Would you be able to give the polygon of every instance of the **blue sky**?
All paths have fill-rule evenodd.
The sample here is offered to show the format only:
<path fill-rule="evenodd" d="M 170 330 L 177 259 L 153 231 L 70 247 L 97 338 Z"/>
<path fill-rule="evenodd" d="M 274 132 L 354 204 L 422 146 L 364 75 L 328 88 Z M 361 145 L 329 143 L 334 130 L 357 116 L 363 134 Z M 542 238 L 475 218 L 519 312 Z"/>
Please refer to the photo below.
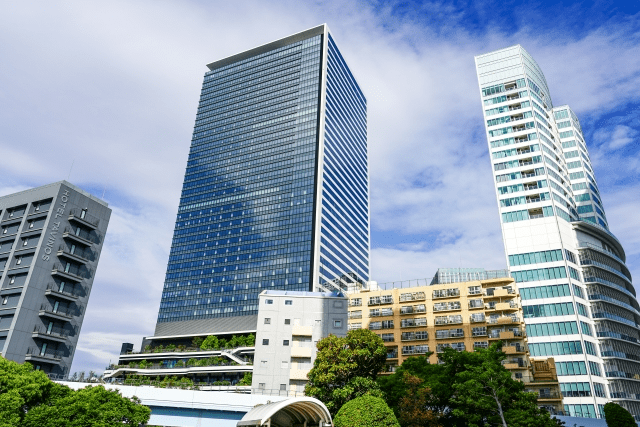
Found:
<path fill-rule="evenodd" d="M 0 1 L 0 195 L 70 177 L 71 182 L 106 199 L 114 210 L 72 370 L 102 370 L 110 360 L 115 361 L 122 341 L 139 344 L 142 337 L 153 333 L 202 78 L 209 62 L 326 22 L 368 99 L 372 228 L 372 276 L 380 282 L 431 277 L 438 267 L 470 266 L 497 269 L 506 267 L 473 59 L 474 55 L 519 43 L 535 57 L 546 75 L 555 105 L 570 104 L 581 120 L 612 231 L 622 240 L 633 276 L 640 278 L 640 27 L 639 2 L 519 2 L 249 1 L 202 1 L 18 2 Z"/>

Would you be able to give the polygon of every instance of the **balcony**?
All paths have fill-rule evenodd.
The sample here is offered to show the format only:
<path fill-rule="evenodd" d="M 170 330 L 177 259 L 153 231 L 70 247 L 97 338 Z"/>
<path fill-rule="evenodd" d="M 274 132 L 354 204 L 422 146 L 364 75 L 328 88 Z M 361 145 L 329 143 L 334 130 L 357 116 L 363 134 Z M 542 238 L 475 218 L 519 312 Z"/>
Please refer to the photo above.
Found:
<path fill-rule="evenodd" d="M 98 243 L 98 236 L 91 233 L 85 230 L 78 228 L 66 227 L 63 234 L 63 238 L 71 240 L 90 246 L 95 243 Z"/>
<path fill-rule="evenodd" d="M 306 358 L 311 358 L 312 356 L 312 348 L 306 347 L 292 347 L 291 350 L 291 357 Z"/>
<path fill-rule="evenodd" d="M 290 376 L 289 376 L 291 380 L 308 380 L 308 376 L 309 370 L 293 369 L 291 369 L 290 372 Z"/>
<path fill-rule="evenodd" d="M 42 350 L 36 347 L 29 347 L 24 361 L 34 361 L 50 363 L 59 363 L 63 355 L 61 351 L 53 350 Z"/>
<path fill-rule="evenodd" d="M 93 260 L 93 252 L 87 249 L 85 250 L 79 249 L 73 245 L 70 250 L 66 245 L 60 245 L 57 252 L 57 256 L 62 258 L 66 258 L 79 263 L 84 264 Z"/>
<path fill-rule="evenodd" d="M 504 346 L 502 349 L 503 352 L 508 355 L 518 354 L 522 354 L 526 353 L 526 347 L 522 345 L 518 345 L 514 346 Z"/>
<path fill-rule="evenodd" d="M 75 294 L 71 291 L 63 289 L 61 291 L 58 285 L 54 283 L 47 284 L 47 287 L 45 293 L 46 296 L 53 296 L 70 302 L 74 302 L 78 299 L 78 295 Z"/>
<path fill-rule="evenodd" d="M 100 220 L 93 216 L 86 213 L 86 210 L 72 209 L 70 212 L 68 219 L 70 221 L 74 221 L 92 229 L 96 229 L 98 227 Z"/>
<path fill-rule="evenodd" d="M 55 263 L 52 270 L 52 275 L 61 277 L 70 280 L 77 282 L 81 282 L 84 278 L 82 273 L 79 268 L 72 266 L 68 264 Z M 91 274 L 91 270 L 86 270 Z"/>
<path fill-rule="evenodd" d="M 312 336 L 312 327 L 310 326 L 293 326 L 292 329 L 292 336 Z"/>
<path fill-rule="evenodd" d="M 562 399 L 562 395 L 556 391 L 549 391 L 545 392 L 539 391 L 538 394 L 538 400 L 557 400 L 561 401 Z"/>
<path fill-rule="evenodd" d="M 69 335 L 67 331 L 53 330 L 49 330 L 42 326 L 35 326 L 32 334 L 32 338 L 37 338 L 57 342 L 62 343 L 66 342 Z"/>
<path fill-rule="evenodd" d="M 47 304 L 42 304 L 39 311 L 39 316 L 47 317 L 63 321 L 69 321 L 74 315 L 68 310 L 63 310 L 56 307 L 52 307 Z"/>

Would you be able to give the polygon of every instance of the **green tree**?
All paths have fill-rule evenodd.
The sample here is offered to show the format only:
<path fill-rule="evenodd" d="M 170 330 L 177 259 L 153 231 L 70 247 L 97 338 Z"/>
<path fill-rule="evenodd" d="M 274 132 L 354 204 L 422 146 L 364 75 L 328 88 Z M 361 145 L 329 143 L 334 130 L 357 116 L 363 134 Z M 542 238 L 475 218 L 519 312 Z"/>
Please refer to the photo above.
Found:
<path fill-rule="evenodd" d="M 137 398 L 128 399 L 121 396 L 119 392 L 106 390 L 103 386 L 89 387 L 75 391 L 65 386 L 50 381 L 42 371 L 35 371 L 29 363 L 21 364 L 0 357 L 0 427 L 59 427 L 68 426 L 75 427 L 97 425 L 105 427 L 126 425 L 137 426 L 148 421 L 150 416 L 150 409 L 142 405 Z"/>
<path fill-rule="evenodd" d="M 433 397 L 431 391 L 428 387 L 423 386 L 424 381 L 417 377 L 406 372 L 404 373 L 405 395 L 398 401 L 398 420 L 403 427 L 439 427 L 437 415 L 431 409 Z"/>
<path fill-rule="evenodd" d="M 200 348 L 204 340 L 202 337 L 194 337 L 192 341 L 192 347 L 199 348 Z"/>
<path fill-rule="evenodd" d="M 637 427 L 638 425 L 635 421 L 633 417 L 626 409 L 619 405 L 612 402 L 610 402 L 604 405 L 604 409 L 605 419 L 608 427 Z"/>
<path fill-rule="evenodd" d="M 241 386 L 251 386 L 252 382 L 252 373 L 250 372 L 246 372 L 243 377 L 236 385 Z"/>
<path fill-rule="evenodd" d="M 203 341 L 200 347 L 203 350 L 214 350 L 220 348 L 220 345 L 219 340 L 217 336 L 210 335 Z"/>
<path fill-rule="evenodd" d="M 438 423 L 445 427 L 479 426 L 540 427 L 556 427 L 561 424 L 545 410 L 538 408 L 535 394 L 524 392 L 524 384 L 511 378 L 511 374 L 501 363 L 506 357 L 498 344 L 493 344 L 490 348 L 471 352 L 458 352 L 449 348 L 439 355 L 441 364 L 429 365 L 426 357 L 407 358 L 393 375 L 379 378 L 379 383 L 390 405 L 404 426 L 406 420 L 400 416 L 400 401 L 409 396 L 410 389 L 404 381 L 406 373 L 419 378 L 422 382 L 418 388 L 430 388 L 426 407 L 439 416 Z"/>
<path fill-rule="evenodd" d="M 364 426 L 371 427 L 401 427 L 393 412 L 382 398 L 369 395 L 361 396 L 349 401 L 342 406 L 334 418 L 334 423 L 335 427 L 360 427 Z"/>
<path fill-rule="evenodd" d="M 149 408 L 140 404 L 140 400 L 136 397 L 129 399 L 122 397 L 118 391 L 107 390 L 102 386 L 88 386 L 88 387 L 74 391 L 65 387 L 64 395 L 49 405 L 44 404 L 36 407 L 27 413 L 21 426 L 26 427 L 69 427 L 100 426 L 119 426 L 123 425 L 137 426 L 148 421 L 151 413 Z"/>
<path fill-rule="evenodd" d="M 318 350 L 314 365 L 308 375 L 309 380 L 305 388 L 305 394 L 319 399 L 326 405 L 332 415 L 336 414 L 343 404 L 357 397 L 367 394 L 378 396 L 382 395 L 376 382 L 377 375 L 385 364 L 387 351 L 380 337 L 366 329 L 349 331 L 346 337 L 338 337 L 331 335 L 319 341 L 317 345 Z"/>

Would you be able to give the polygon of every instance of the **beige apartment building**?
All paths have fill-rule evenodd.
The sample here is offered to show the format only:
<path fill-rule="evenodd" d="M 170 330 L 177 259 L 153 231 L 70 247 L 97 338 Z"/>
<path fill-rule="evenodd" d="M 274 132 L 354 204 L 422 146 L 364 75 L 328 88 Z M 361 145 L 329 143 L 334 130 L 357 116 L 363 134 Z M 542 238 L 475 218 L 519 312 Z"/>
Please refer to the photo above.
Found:
<path fill-rule="evenodd" d="M 506 273 L 487 276 L 497 278 L 476 280 L 457 283 L 434 284 L 401 288 L 381 289 L 374 284 L 355 288 L 349 293 L 349 329 L 367 328 L 380 335 L 387 348 L 387 372 L 392 372 L 409 357 L 433 352 L 429 358 L 430 363 L 438 363 L 438 354 L 448 347 L 461 351 L 472 351 L 479 348 L 486 348 L 494 342 L 501 341 L 507 357 L 504 364 L 515 378 L 525 382 L 527 391 L 536 391 L 539 395 L 539 404 L 556 413 L 562 410 L 562 399 L 553 358 L 533 360 L 529 357 L 519 293 L 514 280 Z"/>

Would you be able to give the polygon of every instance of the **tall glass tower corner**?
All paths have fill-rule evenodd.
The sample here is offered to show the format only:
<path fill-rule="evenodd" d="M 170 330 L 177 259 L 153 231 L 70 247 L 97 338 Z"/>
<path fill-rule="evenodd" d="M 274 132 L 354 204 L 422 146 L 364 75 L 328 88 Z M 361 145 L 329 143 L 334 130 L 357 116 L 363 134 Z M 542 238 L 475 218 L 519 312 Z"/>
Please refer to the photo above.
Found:
<path fill-rule="evenodd" d="M 325 24 L 209 64 L 204 77 L 155 333 L 160 336 L 255 330 L 259 292 L 273 289 L 298 291 L 343 288 L 341 277 L 369 280 L 369 204 L 366 99 Z"/>
<path fill-rule="evenodd" d="M 625 252 L 618 238 L 611 232 L 579 120 L 569 106 L 554 107 L 545 77 L 537 63 L 519 44 L 475 57 L 484 119 L 508 265 L 520 289 L 531 357 L 554 357 L 567 415 L 586 417 L 601 417 L 605 403 L 612 401 L 622 405 L 640 421 L 640 308 L 625 259 Z"/>

